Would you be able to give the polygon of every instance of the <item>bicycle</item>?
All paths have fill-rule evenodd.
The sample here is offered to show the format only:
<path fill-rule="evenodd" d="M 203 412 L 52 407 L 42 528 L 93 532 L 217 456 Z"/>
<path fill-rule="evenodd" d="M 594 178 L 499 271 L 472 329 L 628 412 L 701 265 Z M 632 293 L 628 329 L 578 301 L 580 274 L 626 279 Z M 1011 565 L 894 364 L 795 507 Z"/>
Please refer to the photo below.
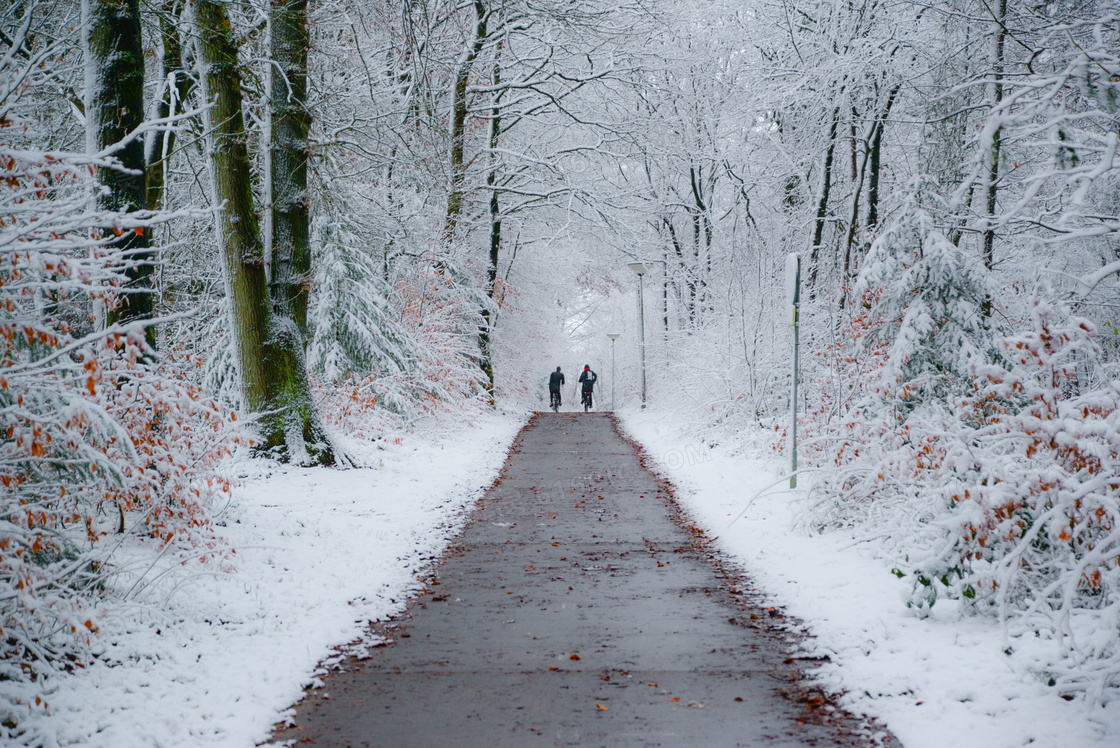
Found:
<path fill-rule="evenodd" d="M 581 402 L 584 407 L 584 411 L 588 412 L 592 406 L 592 390 L 585 390 L 582 394 L 582 400 Z"/>
<path fill-rule="evenodd" d="M 561 397 L 559 391 L 551 391 L 550 394 L 550 407 L 554 412 L 558 412 L 561 404 Z"/>

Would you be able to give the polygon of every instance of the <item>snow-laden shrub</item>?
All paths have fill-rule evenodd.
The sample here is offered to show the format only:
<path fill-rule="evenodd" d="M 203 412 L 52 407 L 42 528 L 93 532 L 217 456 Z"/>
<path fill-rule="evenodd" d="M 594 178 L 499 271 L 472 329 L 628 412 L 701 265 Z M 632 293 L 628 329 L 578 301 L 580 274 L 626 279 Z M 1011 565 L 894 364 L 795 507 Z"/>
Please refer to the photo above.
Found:
<path fill-rule="evenodd" d="M 931 214 L 912 200 L 898 220 L 873 244 L 854 290 L 858 306 L 842 329 L 832 357 L 832 393 L 808 419 L 806 440 L 817 464 L 828 467 L 812 487 L 806 522 L 816 527 L 889 522 L 910 529 L 892 539 L 900 545 L 938 510 L 929 493 L 937 487 L 944 454 L 943 437 L 952 431 L 952 401 L 972 391 L 972 366 L 995 359 L 995 345 L 985 311 L 994 296 L 984 269 L 937 230 Z"/>
<path fill-rule="evenodd" d="M 415 344 L 416 369 L 410 383 L 415 392 L 414 399 L 426 408 L 433 407 L 436 401 L 459 403 L 485 396 L 485 376 L 479 364 L 477 337 L 482 321 L 479 311 L 480 303 L 467 288 L 459 284 L 452 274 L 430 268 L 419 270 L 400 280 L 394 290 L 400 305 L 400 325 Z"/>
<path fill-rule="evenodd" d="M 350 277 L 343 267 L 333 278 L 324 274 L 315 317 L 324 327 L 316 329 L 311 359 L 321 381 L 315 388 L 318 404 L 325 420 L 343 433 L 362 439 L 376 439 L 388 431 L 403 428 L 411 419 L 451 409 L 461 409 L 482 402 L 484 374 L 477 361 L 478 307 L 447 274 L 431 269 L 412 273 L 398 280 L 387 302 L 374 290 L 357 289 L 369 267 Z"/>
<path fill-rule="evenodd" d="M 404 373 L 414 368 L 415 362 L 410 351 L 411 343 L 397 321 L 386 292 L 384 272 L 367 249 L 359 245 L 360 239 L 343 225 L 331 224 L 320 229 L 321 245 L 318 250 L 311 321 L 313 333 L 307 353 L 309 368 L 329 382 L 342 382 L 353 376 L 388 375 Z"/>
<path fill-rule="evenodd" d="M 919 404 L 946 398 L 968 386 L 974 364 L 991 359 L 994 348 L 989 322 L 990 306 L 996 294 L 978 258 L 958 248 L 936 226 L 934 216 L 912 201 L 897 221 L 872 245 L 855 288 L 856 295 L 880 288 L 873 311 L 884 323 L 868 330 L 866 343 L 889 342 L 886 366 L 877 384 L 878 394 L 891 402 L 897 410 L 908 410 Z"/>
<path fill-rule="evenodd" d="M 834 376 L 851 384 L 854 394 L 832 413 L 832 421 L 808 419 L 811 453 L 822 472 L 810 491 L 804 522 L 813 528 L 856 527 L 858 536 L 876 537 L 914 587 L 908 604 L 922 615 L 941 599 L 963 600 L 965 609 L 998 615 L 1010 637 L 1027 633 L 1054 642 L 1049 655 L 1031 663 L 1065 691 L 1085 690 L 1098 698 L 1120 678 L 1120 383 L 1109 380 L 1098 359 L 1092 324 L 1040 299 L 1014 332 L 997 333 L 989 325 L 989 311 L 1005 316 L 981 266 L 938 232 L 929 214 L 912 207 L 873 247 L 856 288 L 865 303 L 841 331 L 839 348 L 847 353 L 833 356 Z"/>
<path fill-rule="evenodd" d="M 929 549 L 914 559 L 915 593 L 912 604 L 920 608 L 933 605 L 939 597 L 964 598 L 979 610 L 996 612 L 1013 635 L 1027 631 L 1053 640 L 1052 659 L 1044 665 L 1053 682 L 1067 690 L 1088 689 L 1098 698 L 1107 686 L 1120 685 L 1120 382 L 1112 381 L 1099 388 L 1085 388 L 1087 369 L 1100 369 L 1091 325 L 1053 304 L 1037 302 L 1023 331 L 1004 340 L 1002 362 L 975 366 L 979 389 L 960 404 L 958 431 L 947 446 L 938 513 Z"/>
<path fill-rule="evenodd" d="M 98 628 L 97 599 L 111 589 L 113 552 L 126 533 L 160 544 L 170 558 L 205 560 L 224 552 L 210 530 L 210 505 L 228 489 L 215 464 L 238 441 L 229 416 L 176 372 L 173 361 L 159 360 L 145 343 L 143 322 L 98 328 L 96 310 L 113 308 L 131 260 L 114 245 L 115 237 L 147 230 L 154 218 L 99 210 L 93 167 L 112 168 L 112 164 L 56 153 L 28 152 L 0 145 L 0 569 L 0 678 L 32 678 L 83 659 Z"/>

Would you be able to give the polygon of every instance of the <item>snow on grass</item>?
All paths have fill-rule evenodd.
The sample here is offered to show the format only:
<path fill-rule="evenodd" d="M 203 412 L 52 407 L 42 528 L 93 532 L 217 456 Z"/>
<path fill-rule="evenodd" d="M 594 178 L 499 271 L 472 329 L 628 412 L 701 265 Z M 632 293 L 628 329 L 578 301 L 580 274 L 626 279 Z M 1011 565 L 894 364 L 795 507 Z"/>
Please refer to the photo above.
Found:
<path fill-rule="evenodd" d="M 878 717 L 907 748 L 1008 748 L 1027 745 L 1111 748 L 1120 744 L 1120 697 L 1103 708 L 1079 699 L 1067 702 L 1027 670 L 1040 643 L 1013 640 L 1014 655 L 1008 657 L 997 620 L 964 615 L 951 603 L 939 602 L 927 619 L 916 618 L 905 606 L 911 583 L 890 573 L 890 559 L 877 554 L 876 548 L 838 532 L 812 536 L 793 530 L 795 504 L 802 494 L 792 490 L 763 461 L 731 455 L 725 447 L 709 448 L 664 417 L 649 411 L 620 413 L 624 428 L 660 466 L 662 473 L 680 489 L 677 495 L 685 510 L 716 539 L 717 544 L 736 559 L 770 599 L 804 622 L 811 636 L 807 643 L 812 655 L 829 657 L 816 675 L 828 690 L 843 693 L 841 703 L 852 711 Z"/>
<path fill-rule="evenodd" d="M 306 469 L 249 461 L 235 467 L 261 474 L 246 477 L 223 517 L 226 538 L 235 550 L 236 573 L 183 574 L 175 568 L 148 587 L 137 586 L 129 599 L 109 604 L 102 625 L 103 657 L 90 668 L 54 678 L 40 691 L 32 684 L 0 683 L 0 719 L 15 719 L 18 743 L 49 746 L 76 745 L 119 748 L 214 745 L 249 748 L 267 739 L 272 726 L 316 679 L 317 665 L 337 647 L 361 639 L 370 623 L 401 610 L 410 592 L 418 588 L 417 575 L 459 529 L 467 511 L 496 477 L 523 417 L 486 413 L 450 431 L 430 428 L 363 454 L 371 468 L 346 470 Z M 136 570 L 159 561 L 141 554 L 129 560 Z"/>

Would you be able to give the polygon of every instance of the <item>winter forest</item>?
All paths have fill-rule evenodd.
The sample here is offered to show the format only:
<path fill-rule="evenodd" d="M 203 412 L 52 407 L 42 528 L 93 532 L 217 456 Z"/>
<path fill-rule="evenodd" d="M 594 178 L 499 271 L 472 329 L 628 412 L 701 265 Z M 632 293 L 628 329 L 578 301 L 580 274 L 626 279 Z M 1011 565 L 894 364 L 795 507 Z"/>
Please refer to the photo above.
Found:
<path fill-rule="evenodd" d="M 488 412 L 545 410 L 547 373 L 563 363 L 570 385 L 586 362 L 601 373 L 600 408 L 638 406 L 643 352 L 649 410 L 679 422 L 696 440 L 769 462 L 788 479 L 794 331 L 783 283 L 788 254 L 800 253 L 798 425 L 799 530 L 807 534 L 846 532 L 875 545 L 912 592 L 897 604 L 920 619 L 943 602 L 1050 643 L 1033 667 L 1037 678 L 1071 699 L 1107 704 L 1120 683 L 1120 5 L 1111 0 L 710 0 L 4 0 L 0 15 L 0 680 L 31 685 L 84 666 L 98 656 L 102 604 L 132 596 L 170 569 L 236 574 L 238 550 L 224 539 L 220 514 L 236 490 L 231 462 L 254 460 L 345 469 L 377 462 L 375 447 L 435 418 L 467 422 Z M 639 347 L 638 284 L 644 296 L 644 351 Z"/>

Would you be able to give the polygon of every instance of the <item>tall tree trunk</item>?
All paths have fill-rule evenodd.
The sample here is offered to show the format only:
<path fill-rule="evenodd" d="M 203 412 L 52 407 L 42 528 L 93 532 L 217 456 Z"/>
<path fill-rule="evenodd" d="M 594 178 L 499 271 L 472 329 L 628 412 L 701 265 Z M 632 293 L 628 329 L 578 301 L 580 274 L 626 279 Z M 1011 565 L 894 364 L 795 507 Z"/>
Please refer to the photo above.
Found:
<path fill-rule="evenodd" d="M 250 158 L 242 114 L 241 73 L 237 59 L 237 49 L 223 3 L 212 0 L 194 0 L 203 97 L 211 104 L 206 116 L 210 142 L 210 166 L 214 206 L 219 206 L 217 231 L 225 265 L 229 311 L 246 408 L 260 415 L 261 449 L 277 451 L 284 457 L 332 465 L 334 454 L 314 411 L 299 333 L 291 319 L 272 313 L 265 272 L 264 252 L 251 190 Z"/>
<path fill-rule="evenodd" d="M 868 192 L 867 229 L 871 230 L 878 225 L 879 186 L 881 157 L 882 138 L 885 125 L 885 118 L 879 120 L 876 127 L 871 141 L 869 157 L 870 161 Z"/>
<path fill-rule="evenodd" d="M 868 180 L 868 208 L 866 222 L 869 230 L 878 225 L 879 217 L 878 213 L 881 154 L 883 136 L 886 124 L 901 87 L 900 83 L 893 86 L 889 94 L 885 107 L 877 119 L 870 145 L 869 158 L 870 162 Z"/>
<path fill-rule="evenodd" d="M 684 258 L 684 253 L 683 248 L 675 230 L 675 226 L 669 216 L 663 216 L 662 220 L 666 228 L 677 259 L 677 263 L 684 278 L 685 285 L 688 291 L 688 298 L 695 298 L 696 291 L 693 278 L 688 271 L 687 264 Z M 683 302 L 685 294 L 681 291 L 677 297 Z M 688 307 L 689 317 L 691 320 L 691 307 Z M 680 292 L 680 284 L 678 280 L 676 287 Z M 666 273 L 668 276 L 668 265 L 666 265 Z"/>
<path fill-rule="evenodd" d="M 159 14 L 159 19 L 163 50 L 163 74 L 165 78 L 163 94 L 157 108 L 157 116 L 162 119 L 182 112 L 194 86 L 193 77 L 187 74 L 183 62 L 178 25 L 183 0 L 163 0 Z M 150 211 L 162 208 L 165 189 L 167 164 L 175 145 L 176 131 L 170 128 L 162 133 L 156 133 L 147 148 L 147 204 Z"/>
<path fill-rule="evenodd" d="M 814 231 L 811 243 L 809 263 L 809 289 L 811 293 L 816 290 L 818 278 L 821 246 L 823 242 L 823 232 L 828 213 L 828 203 L 830 196 L 832 171 L 839 121 L 839 107 L 833 110 L 828 143 L 824 160 L 821 191 L 816 214 Z"/>
<path fill-rule="evenodd" d="M 310 212 L 307 185 L 311 116 L 307 106 L 307 80 L 309 37 L 307 22 L 307 0 L 274 0 L 272 7 L 271 32 L 272 57 L 275 65 L 271 78 L 271 144 L 272 226 L 271 294 L 276 312 L 291 318 L 305 343 L 308 338 L 307 314 L 311 279 Z"/>
<path fill-rule="evenodd" d="M 693 255 L 691 259 L 693 282 L 689 285 L 690 293 L 688 307 L 689 324 L 694 326 L 697 321 L 697 308 L 699 292 L 699 280 L 700 255 L 701 251 L 700 242 L 701 230 L 700 232 L 701 214 L 697 208 L 689 210 L 692 227 L 692 235 Z"/>
<path fill-rule="evenodd" d="M 144 65 L 139 8 L 139 0 L 87 0 L 88 16 L 84 24 L 87 37 L 87 142 L 90 150 L 101 150 L 119 142 L 144 122 Z M 116 245 L 126 252 L 131 263 L 126 272 L 126 284 L 120 305 L 109 313 L 108 322 L 152 319 L 156 299 L 152 287 L 153 257 L 146 234 L 134 232 L 122 237 Z M 123 169 L 100 169 L 99 179 L 109 190 L 103 201 L 105 207 L 115 211 L 127 212 L 147 209 L 144 147 L 142 138 L 137 138 L 114 153 Z M 155 345 L 155 329 L 149 326 L 146 335 L 149 345 Z"/>
<path fill-rule="evenodd" d="M 855 173 L 851 211 L 844 244 L 843 279 L 845 284 L 856 275 L 860 258 L 855 246 L 856 237 L 859 227 L 859 211 L 860 197 L 870 161 L 870 175 L 868 197 L 868 227 L 872 226 L 877 220 L 878 185 L 882 132 L 900 86 L 896 85 L 891 90 L 882 111 L 877 113 L 866 137 L 861 141 L 864 146 L 864 153 Z M 845 308 L 848 289 L 846 285 L 841 295 L 840 308 Z"/>
<path fill-rule="evenodd" d="M 870 148 L 870 141 L 874 131 L 877 127 L 877 123 L 873 123 L 869 137 L 864 140 L 865 148 L 863 158 L 859 160 L 854 180 L 851 209 L 844 244 L 844 253 L 842 275 L 842 285 L 840 297 L 840 309 L 845 308 L 849 282 L 854 274 L 853 261 L 853 245 L 855 241 L 859 219 L 859 203 L 868 163 Z"/>
<path fill-rule="evenodd" d="M 988 166 L 985 207 L 988 224 L 983 237 L 983 254 L 985 267 L 990 271 L 994 263 L 994 245 L 995 231 L 990 225 L 996 213 L 1001 142 L 1001 129 L 997 128 L 993 134 L 991 147 L 988 156 Z M 992 55 L 992 72 L 994 79 L 989 85 L 989 105 L 993 112 L 1001 103 L 1003 96 L 1003 73 L 1006 30 L 1005 24 L 1007 1 L 999 0 L 995 22 Z"/>
<path fill-rule="evenodd" d="M 711 260 L 712 228 L 705 196 L 703 169 L 702 164 L 700 167 L 690 166 L 691 188 L 694 200 L 694 239 L 696 247 L 696 257 L 697 289 L 694 312 L 698 319 L 705 303 L 710 303 L 707 286 L 711 273 Z M 712 193 L 713 189 L 710 183 L 707 195 Z"/>
<path fill-rule="evenodd" d="M 995 231 L 992 226 L 997 208 L 999 165 L 1001 146 L 1001 128 L 997 127 L 992 136 L 986 182 L 985 206 L 987 221 L 987 226 L 983 236 L 983 260 L 986 269 L 990 271 L 994 265 L 994 247 Z M 1006 0 L 999 0 L 995 21 L 992 55 L 992 72 L 994 79 L 989 85 L 989 101 L 992 112 L 999 106 L 1003 97 L 1004 50 L 1006 33 L 1005 21 L 1007 4 Z M 984 317 L 990 317 L 992 303 L 990 298 L 986 298 L 981 307 Z"/>
<path fill-rule="evenodd" d="M 661 337 L 662 341 L 668 340 L 669 326 L 669 286 L 670 282 L 668 270 L 670 268 L 668 247 L 663 244 L 663 259 L 662 264 L 663 268 L 661 285 L 662 293 L 662 312 L 663 332 Z"/>
<path fill-rule="evenodd" d="M 488 12 L 482 0 L 475 0 L 473 4 L 476 16 L 475 35 L 457 70 L 453 92 L 451 119 L 450 186 L 444 232 L 445 239 L 450 242 L 459 227 L 465 194 L 466 165 L 465 156 L 465 137 L 466 121 L 469 108 L 468 93 L 468 83 L 476 60 L 482 49 L 488 33 L 487 26 Z"/>
<path fill-rule="evenodd" d="M 858 123 L 860 120 L 860 114 L 856 106 L 851 106 L 851 118 L 849 127 L 850 131 L 850 168 L 851 176 L 850 178 L 853 183 L 857 180 L 860 167 L 858 161 L 860 140 L 858 133 Z M 866 149 L 866 140 L 864 143 Z"/>
<path fill-rule="evenodd" d="M 494 374 L 492 354 L 492 331 L 495 321 L 492 310 L 497 308 L 497 277 L 501 243 L 502 223 L 497 185 L 499 161 L 497 150 L 501 133 L 501 58 L 502 44 L 499 40 L 493 65 L 492 85 L 496 91 L 491 109 L 490 131 L 489 135 L 490 169 L 486 179 L 489 193 L 490 229 L 489 258 L 487 268 L 486 290 L 490 305 L 481 310 L 482 322 L 479 333 L 480 365 L 487 377 L 491 404 L 495 404 L 494 393 Z"/>

